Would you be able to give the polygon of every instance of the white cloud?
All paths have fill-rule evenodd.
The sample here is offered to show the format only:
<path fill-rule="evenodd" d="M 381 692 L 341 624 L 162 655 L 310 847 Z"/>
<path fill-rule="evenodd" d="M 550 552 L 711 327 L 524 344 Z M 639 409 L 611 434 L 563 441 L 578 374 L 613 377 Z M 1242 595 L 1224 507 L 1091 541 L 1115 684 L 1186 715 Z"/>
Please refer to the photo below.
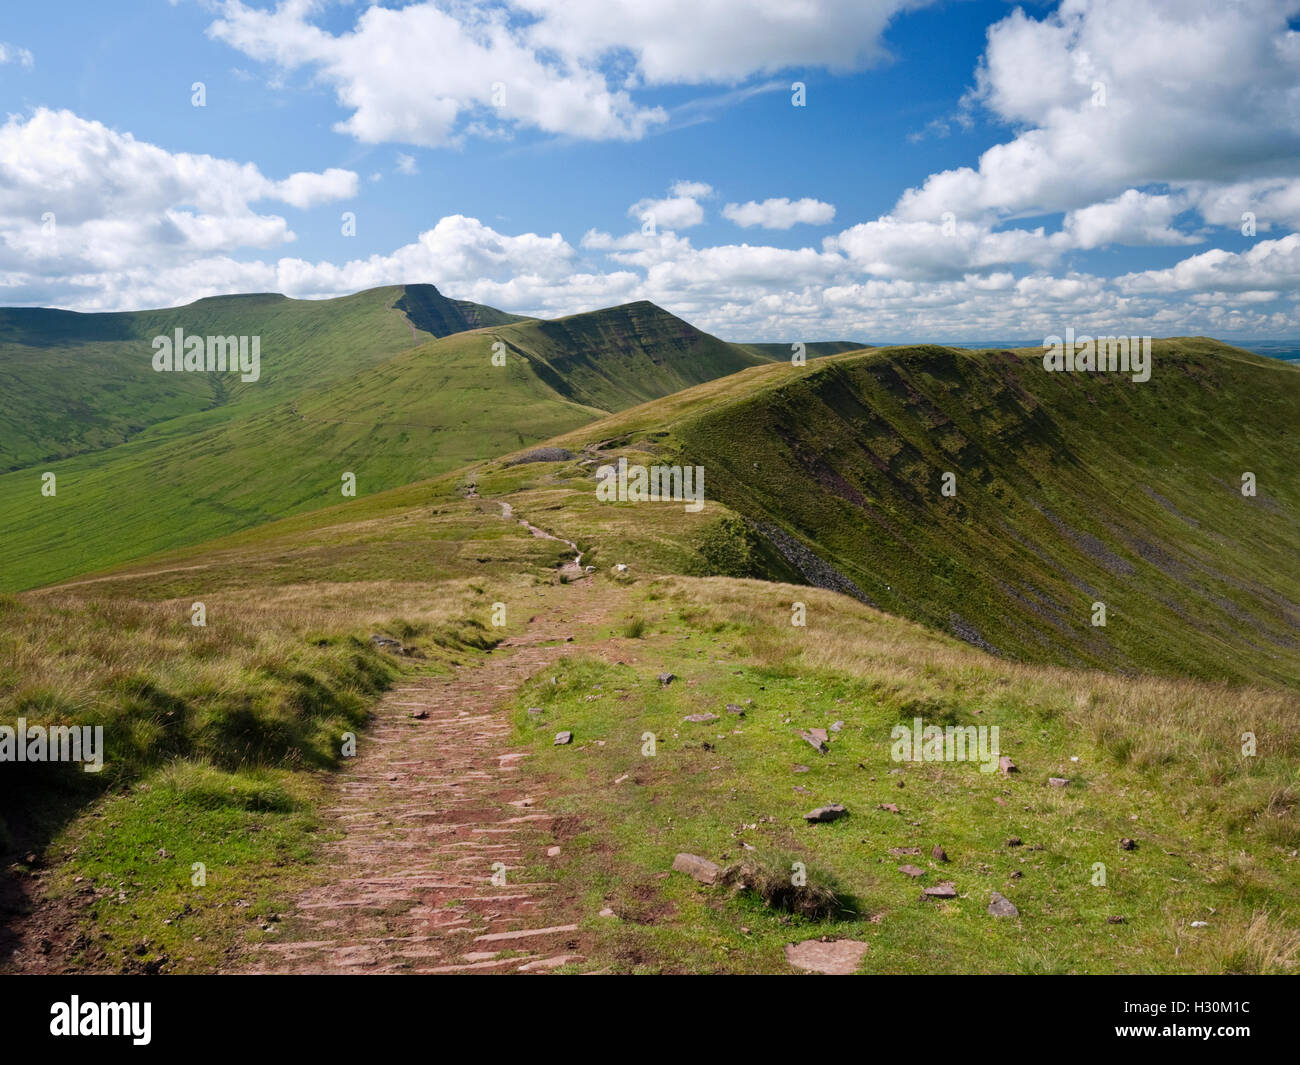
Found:
<path fill-rule="evenodd" d="M 629 207 L 627 213 L 647 228 L 675 231 L 700 224 L 704 218 L 703 208 L 698 201 L 713 194 L 712 186 L 702 182 L 678 181 L 673 185 L 668 198 L 660 199 L 647 198 L 640 200 Z"/>
<path fill-rule="evenodd" d="M 985 152 L 976 165 L 937 173 L 902 197 L 894 213 L 908 220 L 934 220 L 947 210 L 965 218 L 1078 210 L 1159 181 L 1178 189 L 1196 181 L 1216 184 L 1300 174 L 1300 35 L 1287 27 L 1298 8 L 1294 0 L 1258 0 L 1229 6 L 1210 0 L 1064 0 L 1056 11 L 1035 20 L 1019 9 L 992 27 L 970 101 L 1023 131 Z"/>
<path fill-rule="evenodd" d="M 309 22 L 318 6 L 301 0 L 285 2 L 272 11 L 253 9 L 236 0 L 229 0 L 208 33 L 251 56 L 290 70 L 309 68 L 334 89 L 339 104 L 351 114 L 335 127 L 365 143 L 398 142 L 430 147 L 457 142 L 468 118 L 490 125 L 520 126 L 595 140 L 638 138 L 668 117 L 662 109 L 638 107 L 624 90 L 610 88 L 600 71 L 549 61 L 533 50 L 510 23 L 503 8 L 473 8 L 461 4 L 445 12 L 429 4 L 414 4 L 398 9 L 370 6 L 361 13 L 352 29 L 335 36 Z"/>
<path fill-rule="evenodd" d="M 828 224 L 834 217 L 836 211 L 833 205 L 811 198 L 804 198 L 794 201 L 784 198 L 772 198 L 760 202 L 750 201 L 743 204 L 729 203 L 722 210 L 723 216 L 741 227 L 759 227 L 771 229 L 787 229 L 799 223 L 818 225 Z"/>
<path fill-rule="evenodd" d="M 1300 286 L 1300 234 L 1293 233 L 1281 239 L 1260 241 L 1244 252 L 1231 252 L 1221 249 L 1213 249 L 1183 260 L 1171 268 L 1130 273 L 1116 279 L 1116 285 L 1122 290 L 1137 293 L 1188 292 L 1202 290 L 1218 293 L 1269 292 L 1275 294 L 1285 292 L 1293 299 Z"/>
<path fill-rule="evenodd" d="M 925 4 L 909 0 L 655 0 L 514 0 L 514 5 L 539 17 L 528 33 L 529 41 L 579 61 L 594 61 L 612 52 L 628 52 L 635 58 L 637 71 L 649 84 L 735 83 L 751 75 L 801 67 L 821 67 L 841 71 L 861 68 L 884 57 L 881 36 L 895 13 Z"/>
<path fill-rule="evenodd" d="M 404 175 L 414 175 L 418 173 L 418 167 L 415 158 L 408 154 L 399 152 L 396 157 L 396 168 L 398 172 Z"/>
<path fill-rule="evenodd" d="M 238 0 L 225 0 L 208 33 L 251 57 L 289 71 L 308 69 L 330 86 L 349 116 L 336 127 L 365 143 L 398 142 L 430 147 L 457 143 L 464 135 L 498 136 L 502 127 L 532 129 L 591 140 L 638 139 L 668 120 L 663 108 L 638 105 L 630 93 L 649 85 L 736 84 L 756 75 L 794 68 L 859 69 L 883 57 L 881 35 L 896 13 L 926 4 L 927 0 L 586 0 L 505 0 L 495 5 L 412 3 L 400 8 L 366 6 L 351 29 L 334 35 L 313 22 L 325 6 L 312 0 L 284 0 L 272 11 L 251 8 Z"/>
<path fill-rule="evenodd" d="M 29 49 L 19 47 L 0 41 L 0 65 L 15 62 L 28 69 L 34 67 L 34 55 Z"/>
<path fill-rule="evenodd" d="M 264 176 L 255 166 L 204 155 L 173 153 L 69 112 L 39 109 L 29 117 L 11 116 L 0 129 L 0 270 L 34 270 L 43 275 L 72 274 L 124 268 L 134 263 L 169 264 L 194 256 L 246 247 L 266 248 L 295 239 L 283 216 L 255 212 L 252 204 L 273 200 L 301 208 L 355 195 L 357 174 L 333 168 L 320 173 L 300 172 L 278 181 Z"/>
<path fill-rule="evenodd" d="M 1069 212 L 1064 218 L 1064 227 L 1074 247 L 1088 249 L 1114 244 L 1135 245 L 1173 245 L 1197 243 L 1201 238 L 1174 230 L 1171 223 L 1187 206 L 1185 197 L 1147 194 L 1130 188 L 1115 199 Z"/>

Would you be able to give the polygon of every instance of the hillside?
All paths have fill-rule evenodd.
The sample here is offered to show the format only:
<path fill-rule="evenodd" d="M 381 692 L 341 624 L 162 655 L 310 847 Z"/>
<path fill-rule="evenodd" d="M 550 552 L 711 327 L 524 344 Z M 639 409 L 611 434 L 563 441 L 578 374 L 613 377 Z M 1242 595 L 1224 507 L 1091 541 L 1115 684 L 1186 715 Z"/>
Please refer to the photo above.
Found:
<path fill-rule="evenodd" d="M 340 500 L 344 473 L 354 474 L 361 495 L 416 481 L 540 441 L 606 414 L 762 361 L 645 302 L 541 323 L 440 296 L 431 285 L 371 291 L 322 305 L 273 297 L 233 297 L 91 325 L 55 312 L 15 313 L 15 335 L 31 341 L 38 326 L 100 335 L 129 326 L 145 337 L 183 322 L 187 332 L 246 330 L 263 335 L 260 381 L 242 385 L 234 375 L 153 373 L 145 342 L 113 340 L 112 361 L 99 364 L 96 346 L 45 351 L 47 403 L 30 416 L 58 438 L 92 400 L 62 403 L 54 379 L 81 380 L 83 360 L 109 374 L 129 363 L 121 393 L 104 393 L 103 434 L 91 435 L 94 418 L 72 449 L 85 453 L 0 475 L 0 509 L 7 531 L 0 549 L 0 590 L 29 587 L 172 547 L 191 544 Z M 157 400 L 154 422 L 136 416 L 132 403 L 172 380 L 192 378 L 222 392 L 219 406 L 195 384 Z M 26 424 L 20 382 L 9 396 L 14 427 Z M 26 347 L 9 345 L 17 379 L 35 371 L 21 361 Z M 57 496 L 41 495 L 41 474 L 56 474 Z M 431 330 L 471 328 L 431 340 L 415 324 Z M 496 343 L 506 364 L 491 362 Z"/>
<path fill-rule="evenodd" d="M 1008 658 L 1072 665 L 1290 683 L 1300 679 L 1300 581 L 1292 561 L 1300 551 L 1300 487 L 1293 473 L 1299 450 L 1291 428 L 1300 421 L 1300 377 L 1294 368 L 1201 338 L 1157 341 L 1152 380 L 1138 385 L 1115 374 L 1045 374 L 1039 352 L 967 352 L 935 347 L 892 349 L 830 357 L 800 371 L 781 364 L 745 372 L 618 415 L 552 442 L 579 451 L 601 442 L 600 463 L 624 453 L 643 463 L 668 460 L 704 466 L 707 496 L 746 521 L 730 546 L 714 544 L 722 573 L 809 581 L 837 589 Z M 702 519 L 668 505 L 596 504 L 578 491 L 561 504 L 567 528 L 593 540 L 616 529 L 622 554 L 680 573 L 687 562 L 664 548 L 699 536 Z M 1255 474 L 1257 495 L 1241 495 L 1244 472 Z M 1105 627 L 1092 624 L 1096 601 L 1107 605 Z M 942 494 L 945 472 L 955 473 L 955 497 Z M 640 537 L 635 525 L 674 525 Z"/>

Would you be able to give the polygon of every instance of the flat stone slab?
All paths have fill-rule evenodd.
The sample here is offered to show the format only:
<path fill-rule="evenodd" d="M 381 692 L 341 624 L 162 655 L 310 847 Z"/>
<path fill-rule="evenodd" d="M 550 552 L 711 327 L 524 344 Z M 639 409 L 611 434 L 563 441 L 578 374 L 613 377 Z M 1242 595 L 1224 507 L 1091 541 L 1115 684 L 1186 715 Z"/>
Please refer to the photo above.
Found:
<path fill-rule="evenodd" d="M 1019 912 L 1015 905 L 995 890 L 991 895 L 991 899 L 987 912 L 993 916 L 1002 917 L 1014 917 L 1019 916 Z"/>
<path fill-rule="evenodd" d="M 866 942 L 843 940 L 824 942 L 820 940 L 809 940 L 800 943 L 785 945 L 785 955 L 789 964 L 802 970 L 832 975 L 853 975 L 870 947 Z"/>
<path fill-rule="evenodd" d="M 958 897 L 955 886 L 952 882 L 944 882 L 939 884 L 923 888 L 923 896 L 933 898 L 950 899 Z"/>
<path fill-rule="evenodd" d="M 825 733 L 820 737 L 816 736 L 813 729 L 808 731 L 799 731 L 798 735 L 821 753 L 826 753 L 828 750 L 825 740 Z"/>
<path fill-rule="evenodd" d="M 556 736 L 553 745 L 566 745 L 572 743 L 572 733 L 569 731 L 560 731 Z"/>
<path fill-rule="evenodd" d="M 693 723 L 707 723 L 720 720 L 719 715 L 708 713 L 700 713 L 685 716 L 682 721 Z"/>
<path fill-rule="evenodd" d="M 914 865 L 908 864 L 903 864 L 898 866 L 898 870 L 908 876 L 914 878 L 924 876 L 926 871 Z"/>
<path fill-rule="evenodd" d="M 577 931 L 579 926 L 575 924 L 570 924 L 538 929 L 527 929 L 504 932 L 483 934 L 475 937 L 473 941 L 477 943 L 486 942 L 508 941 L 538 936 L 565 933 Z"/>
<path fill-rule="evenodd" d="M 699 882 L 707 884 L 715 884 L 722 870 L 720 866 L 713 862 L 701 857 L 685 853 L 678 853 L 674 859 L 672 868 L 677 871 L 686 873 Z"/>

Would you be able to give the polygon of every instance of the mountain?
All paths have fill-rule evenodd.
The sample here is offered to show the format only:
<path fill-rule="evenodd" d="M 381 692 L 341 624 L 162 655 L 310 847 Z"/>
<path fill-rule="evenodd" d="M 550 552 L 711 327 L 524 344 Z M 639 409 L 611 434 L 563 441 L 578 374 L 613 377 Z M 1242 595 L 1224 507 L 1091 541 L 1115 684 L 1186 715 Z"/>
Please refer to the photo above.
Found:
<path fill-rule="evenodd" d="M 364 495 L 493 458 L 635 404 L 764 361 L 645 302 L 543 322 L 443 297 L 431 284 L 376 289 L 339 300 L 297 301 L 274 295 L 221 297 L 169 311 L 84 316 L 55 311 L 8 311 L 0 354 L 10 472 L 0 475 L 0 514 L 7 531 L 0 549 L 0 590 L 29 587 L 179 545 L 190 544 L 341 500 L 344 474 L 352 474 Z M 244 383 L 237 374 L 154 372 L 149 337 L 172 336 L 176 328 L 188 335 L 260 335 L 260 378 Z M 55 474 L 56 495 L 42 495 L 42 474 Z"/>

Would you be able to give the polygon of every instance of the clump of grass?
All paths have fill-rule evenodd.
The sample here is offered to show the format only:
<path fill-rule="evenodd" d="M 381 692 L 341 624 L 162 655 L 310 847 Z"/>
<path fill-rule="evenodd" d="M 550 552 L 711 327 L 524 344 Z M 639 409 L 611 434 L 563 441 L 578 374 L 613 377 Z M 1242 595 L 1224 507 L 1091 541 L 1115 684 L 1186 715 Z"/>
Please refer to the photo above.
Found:
<path fill-rule="evenodd" d="M 784 856 L 763 855 L 747 858 L 728 867 L 722 874 L 722 881 L 731 886 L 735 894 L 748 894 L 759 899 L 769 908 L 797 915 L 810 920 L 825 920 L 852 912 L 849 901 L 825 874 L 808 869 L 797 883 L 794 875 L 795 861 Z"/>
<path fill-rule="evenodd" d="M 622 633 L 624 637 L 632 639 L 642 639 L 646 630 L 646 621 L 644 617 L 637 616 L 629 619 L 625 622 L 622 628 Z"/>
<path fill-rule="evenodd" d="M 1204 971 L 1235 975 L 1278 975 L 1300 971 L 1300 930 L 1283 925 L 1275 915 L 1262 910 L 1253 913 L 1249 919 L 1229 920 L 1218 928 L 1202 929 L 1201 942 L 1188 953 L 1205 957 Z M 1204 936 L 1208 932 L 1213 932 L 1213 936 Z"/>

